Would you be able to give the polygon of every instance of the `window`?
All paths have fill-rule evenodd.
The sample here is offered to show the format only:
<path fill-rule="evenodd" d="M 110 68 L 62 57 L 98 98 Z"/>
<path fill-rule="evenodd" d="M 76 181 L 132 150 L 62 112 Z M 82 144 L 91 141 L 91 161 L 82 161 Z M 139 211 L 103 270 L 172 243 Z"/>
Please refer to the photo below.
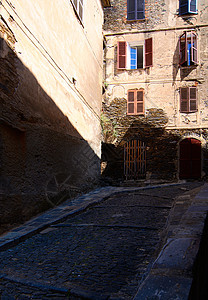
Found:
<path fill-rule="evenodd" d="M 135 20 L 144 19 L 145 17 L 145 9 L 144 0 L 127 0 L 127 20 Z"/>
<path fill-rule="evenodd" d="M 185 88 L 180 88 L 180 112 L 186 113 L 193 112 L 197 111 L 197 92 L 196 87 L 183 87 Z"/>
<path fill-rule="evenodd" d="M 83 0 L 71 0 L 74 8 L 78 17 L 79 17 L 80 21 L 83 22 Z"/>
<path fill-rule="evenodd" d="M 117 53 L 117 68 L 120 69 L 137 69 L 147 67 L 151 67 L 153 64 L 153 55 L 152 38 L 150 38 L 145 40 L 145 44 L 139 45 L 135 43 L 128 43 L 124 41 L 120 41 L 118 42 Z"/>
<path fill-rule="evenodd" d="M 180 36 L 179 41 L 179 48 L 180 54 L 179 52 L 180 57 L 179 58 L 179 62 L 181 66 L 187 66 L 196 65 L 197 63 L 197 35 L 193 32 L 185 32 Z"/>
<path fill-rule="evenodd" d="M 131 47 L 128 43 L 127 46 L 128 48 L 127 53 L 128 53 L 127 60 L 127 69 L 136 69 L 143 68 L 143 45 Z"/>
<path fill-rule="evenodd" d="M 138 90 L 134 89 L 136 90 L 128 90 L 127 99 L 127 114 L 130 115 L 134 115 L 143 114 L 144 112 L 144 91 L 142 90 Z"/>
<path fill-rule="evenodd" d="M 182 15 L 189 14 L 194 13 L 192 14 L 197 14 L 197 0 L 179 0 L 179 14 Z"/>

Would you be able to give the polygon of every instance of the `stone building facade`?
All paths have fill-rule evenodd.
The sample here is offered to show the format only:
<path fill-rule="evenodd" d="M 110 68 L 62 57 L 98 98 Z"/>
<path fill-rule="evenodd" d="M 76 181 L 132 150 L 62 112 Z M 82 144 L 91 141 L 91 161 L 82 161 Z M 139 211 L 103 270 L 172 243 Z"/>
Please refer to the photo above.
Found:
<path fill-rule="evenodd" d="M 2 0 L 0 4 L 0 146 L 0 215 L 1 225 L 18 221 L 23 221 L 35 214 L 62 201 L 67 197 L 83 190 L 87 186 L 94 184 L 100 173 L 101 139 L 100 117 L 102 98 L 103 55 L 103 36 L 102 32 L 103 18 L 103 6 L 109 5 L 109 0 L 73 1 L 75 0 L 59 1 L 39 0 L 35 1 L 25 0 Z"/>
<path fill-rule="evenodd" d="M 185 0 L 160 0 L 156 1 L 148 0 L 143 1 L 127 0 L 111 0 L 111 7 L 105 9 L 104 13 L 105 17 L 104 27 L 105 41 L 105 91 L 103 102 L 102 124 L 103 128 L 103 175 L 126 179 L 187 179 L 202 178 L 208 174 L 207 157 L 208 113 L 208 56 L 207 52 L 208 42 L 208 6 L 206 0 L 195 1 Z"/>

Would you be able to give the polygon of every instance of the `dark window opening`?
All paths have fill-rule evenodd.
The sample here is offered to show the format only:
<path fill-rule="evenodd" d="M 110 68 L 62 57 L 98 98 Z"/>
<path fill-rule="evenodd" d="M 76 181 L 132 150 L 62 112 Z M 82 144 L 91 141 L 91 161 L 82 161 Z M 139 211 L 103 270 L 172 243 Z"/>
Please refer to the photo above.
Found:
<path fill-rule="evenodd" d="M 179 13 L 180 15 L 193 14 L 197 14 L 197 0 L 179 0 Z"/>
<path fill-rule="evenodd" d="M 137 49 L 137 68 L 143 68 L 143 46 L 138 46 Z"/>
<path fill-rule="evenodd" d="M 134 47 L 130 47 L 130 69 L 136 69 L 143 68 L 143 46 L 138 46 Z"/>
<path fill-rule="evenodd" d="M 127 20 L 137 20 L 144 19 L 145 17 L 145 7 L 144 0 L 127 0 Z"/>

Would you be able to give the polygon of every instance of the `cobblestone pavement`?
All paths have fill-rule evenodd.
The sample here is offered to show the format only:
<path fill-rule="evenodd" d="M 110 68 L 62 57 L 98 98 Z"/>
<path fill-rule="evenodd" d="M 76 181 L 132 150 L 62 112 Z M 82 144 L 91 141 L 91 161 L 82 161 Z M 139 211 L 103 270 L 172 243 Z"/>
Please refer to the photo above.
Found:
<path fill-rule="evenodd" d="M 121 193 L 112 196 L 79 213 L 70 216 L 64 221 L 54 224 L 15 246 L 0 253 L 0 294 L 1 300 L 17 299 L 21 300 L 28 299 L 127 299 L 133 299 L 140 283 L 150 268 L 152 263 L 161 249 L 169 216 L 174 204 L 174 198 L 201 185 L 200 183 L 193 182 L 180 185 Z"/>

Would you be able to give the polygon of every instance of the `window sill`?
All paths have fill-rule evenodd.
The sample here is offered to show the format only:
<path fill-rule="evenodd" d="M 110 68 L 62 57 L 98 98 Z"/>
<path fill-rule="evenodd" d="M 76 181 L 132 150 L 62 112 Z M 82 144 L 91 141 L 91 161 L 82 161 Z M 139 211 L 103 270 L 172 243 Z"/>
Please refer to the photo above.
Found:
<path fill-rule="evenodd" d="M 179 12 L 178 17 L 183 17 L 181 18 L 185 17 L 183 18 L 189 18 L 193 15 L 197 15 L 198 14 L 198 10 L 197 12 L 189 12 L 184 14 L 180 14 Z"/>
<path fill-rule="evenodd" d="M 144 116 L 145 114 L 145 112 L 141 113 L 133 114 L 128 114 L 127 112 L 126 116 Z"/>
<path fill-rule="evenodd" d="M 193 65 L 187 66 L 183 66 L 179 64 L 179 68 L 182 69 L 192 69 L 190 68 L 194 69 L 195 68 L 200 64 L 198 63 Z"/>
<path fill-rule="evenodd" d="M 195 111 L 184 112 L 180 111 L 181 114 L 189 114 L 198 112 L 198 110 L 193 110 Z"/>
<path fill-rule="evenodd" d="M 130 72 L 134 72 L 138 71 L 136 72 L 140 71 L 152 68 L 154 66 L 149 66 L 145 67 L 136 69 L 129 69 L 123 68 L 125 69 L 121 68 L 123 69 L 120 68 L 119 70 L 117 67 L 117 71 L 128 71 L 130 74 Z"/>
<path fill-rule="evenodd" d="M 146 66 L 146 67 L 135 69 L 123 69 L 126 71 L 131 72 L 134 71 L 132 72 L 138 71 L 136 72 L 140 71 L 145 70 L 143 71 L 148 70 L 154 66 Z"/>
<path fill-rule="evenodd" d="M 138 19 L 130 20 L 126 19 L 126 23 L 139 22 L 144 22 L 148 19 L 146 18 L 142 18 L 144 19 Z"/>

